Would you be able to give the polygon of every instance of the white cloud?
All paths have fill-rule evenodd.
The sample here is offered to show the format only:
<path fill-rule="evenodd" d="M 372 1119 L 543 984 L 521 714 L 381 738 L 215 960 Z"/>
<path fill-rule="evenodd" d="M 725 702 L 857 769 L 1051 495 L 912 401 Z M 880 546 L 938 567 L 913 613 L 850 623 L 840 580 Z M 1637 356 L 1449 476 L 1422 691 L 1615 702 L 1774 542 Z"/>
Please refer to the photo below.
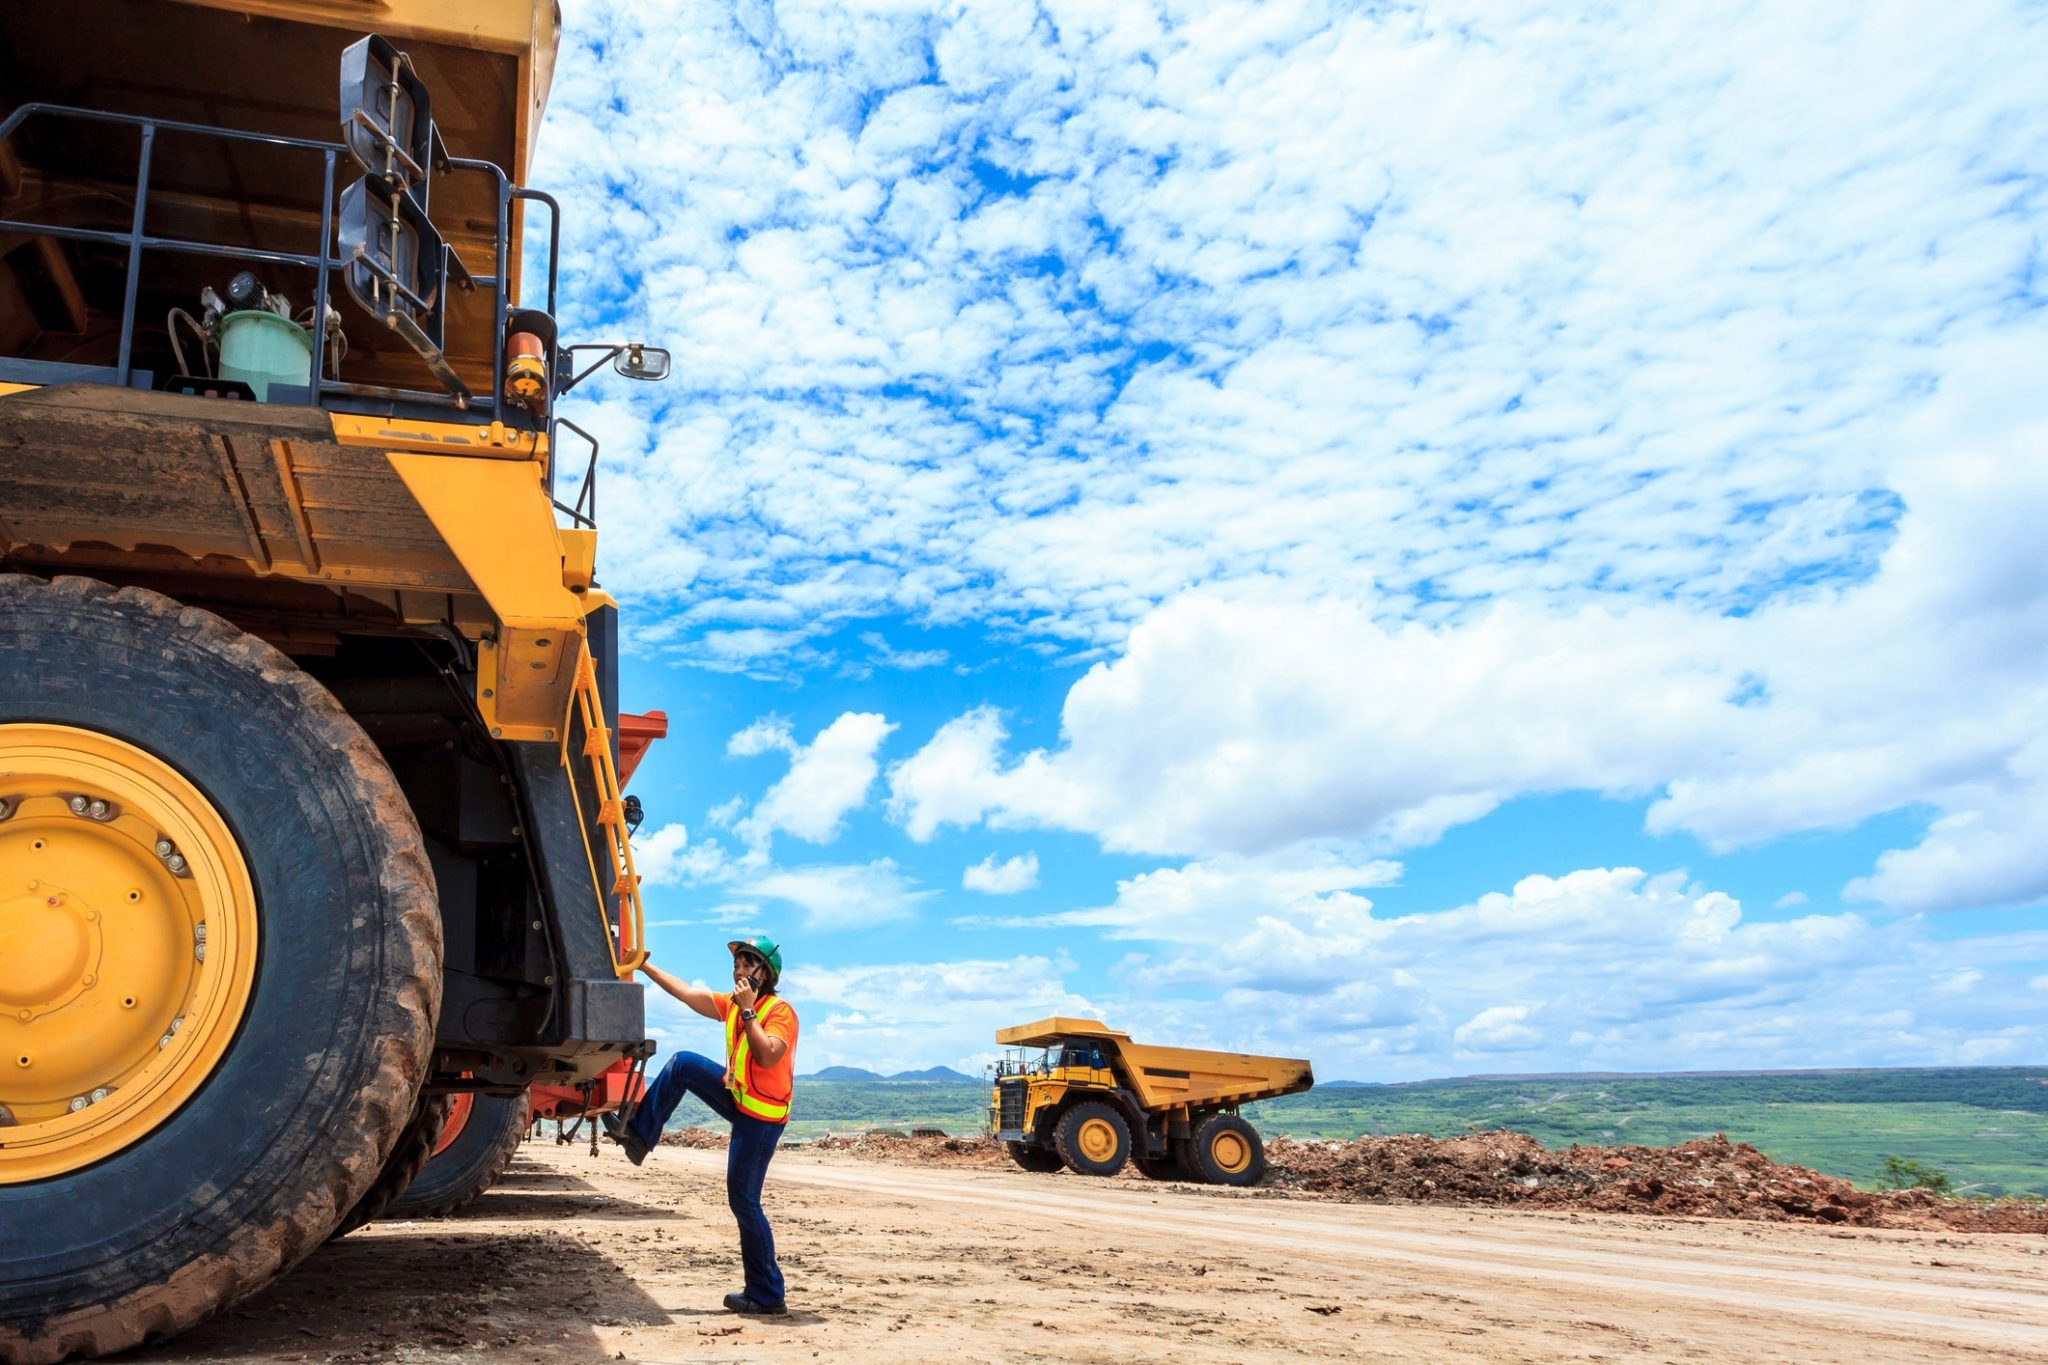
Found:
<path fill-rule="evenodd" d="M 1136 947 L 1104 991 L 1078 989 L 1074 962 L 1032 954 L 949 961 L 827 965 L 783 933 L 793 966 L 784 987 L 806 1020 L 803 1069 L 842 1063 L 888 1071 L 942 1062 L 972 1070 L 993 1056 L 993 1030 L 1057 1013 L 1102 1018 L 1145 1039 L 1310 1058 L 1322 1078 L 1401 1079 L 1471 1072 L 1965 1064 L 2041 1054 L 2048 1034 L 2031 1005 L 2048 986 L 2013 965 L 2048 961 L 2048 929 L 1957 939 L 1934 938 L 1913 918 L 1873 924 L 1854 912 L 1750 923 L 1733 899 L 1674 874 L 1652 877 L 1628 868 L 1524 878 L 1512 888 L 1441 912 L 1380 916 L 1361 895 L 1313 890 L 1341 879 L 1333 870 L 1297 870 L 1272 861 L 1263 880 L 1242 863 L 1227 873 L 1182 867 L 1182 921 L 1157 916 L 1158 879 L 1128 881 L 1118 902 Z M 1980 977 L 1963 991 L 1949 985 L 1973 972 Z"/>
<path fill-rule="evenodd" d="M 670 822 L 647 834 L 632 838 L 633 865 L 644 887 L 664 887 L 705 880 L 716 880 L 728 874 L 730 863 L 722 848 L 714 841 L 690 842 L 686 825 Z"/>
<path fill-rule="evenodd" d="M 946 1063 L 972 1072 L 997 1055 L 991 1043 L 996 1029 L 1056 1014 L 1085 1017 L 1104 1016 L 1103 1002 L 1075 993 L 1065 979 L 1076 970 L 1070 959 L 1030 954 L 1004 958 L 792 968 L 785 988 L 805 1019 L 799 1067 L 807 1072 L 833 1064 L 858 1065 L 886 1073 Z"/>
<path fill-rule="evenodd" d="M 914 918 L 919 904 L 936 893 L 916 889 L 891 859 L 883 858 L 864 864 L 812 865 L 772 870 L 738 884 L 741 894 L 789 903 L 804 911 L 806 927 L 820 932 L 872 927 Z"/>
<path fill-rule="evenodd" d="M 952 824 L 1063 828 L 1095 834 L 1109 849 L 1172 854 L 1266 854 L 1306 840 L 1351 840 L 1389 851 L 1419 845 L 1517 795 L 1575 789 L 1656 797 L 1647 820 L 1652 832 L 1689 831 L 1717 849 L 1856 822 L 1880 812 L 1924 805 L 1938 813 L 1919 846 L 1887 853 L 1844 893 L 1903 910 L 2028 903 L 2048 896 L 2048 844 L 2032 835 L 2048 821 L 2048 722 L 2048 575 L 2041 571 L 2034 529 L 2048 512 L 2048 466 L 2034 456 L 2048 441 L 2041 397 L 2016 402 L 2018 352 L 1998 346 L 1975 354 L 1929 419 L 1937 429 L 1974 428 L 1963 443 L 1934 443 L 1896 479 L 1908 502 L 1895 539 L 1867 581 L 1792 595 L 1736 617 L 1673 602 L 1563 613 L 1510 601 L 1434 624 L 1381 622 L 1367 602 L 1293 599 L 1284 584 L 1254 595 L 1188 594 L 1147 615 L 1112 661 L 1095 665 L 1067 694 L 1058 746 L 1008 759 L 1001 717 L 986 707 L 960 716 L 891 770 L 890 813 L 918 840 Z M 1972 413 L 2004 402 L 2004 426 Z"/>
<path fill-rule="evenodd" d="M 845 816 L 862 805 L 880 769 L 875 751 L 895 727 L 880 714 L 847 712 L 817 734 L 808 745 L 798 746 L 790 738 L 786 724 L 761 736 L 763 721 L 736 735 L 732 743 L 782 748 L 792 755 L 787 774 L 768 789 L 749 815 L 733 824 L 734 831 L 762 857 L 777 830 L 818 845 L 837 838 Z"/>
<path fill-rule="evenodd" d="M 1038 885 L 1039 864 L 1035 853 L 1027 853 L 998 862 L 993 854 L 963 870 L 962 889 L 993 895 L 1015 894 Z"/>
<path fill-rule="evenodd" d="M 826 630 L 877 613 L 1012 623 L 1033 634 L 1107 645 L 1177 592 L 1282 578 L 1310 595 L 1383 596 L 1391 613 L 1427 616 L 1502 594 L 1572 608 L 1629 597 L 1739 608 L 1867 565 L 1889 537 L 1883 471 L 1942 347 L 1997 328 L 2029 329 L 2047 25 L 2024 7 L 1965 4 L 1911 17 L 1850 1 L 1740 11 L 1703 3 L 1626 7 L 1566 25 L 1535 1 L 1421 11 L 1299 4 L 897 7 L 674 10 L 571 2 L 535 179 L 572 202 L 563 279 L 570 333 L 654 331 L 676 348 L 676 379 L 581 401 L 604 440 L 609 581 L 633 598 L 674 607 L 670 633 L 635 637 L 713 667 L 785 670 Z"/>
<path fill-rule="evenodd" d="M 783 717 L 769 716 L 757 720 L 730 737 L 727 746 L 727 755 L 737 757 L 750 757 L 773 751 L 796 755 L 800 747 L 794 739 L 790 722 Z"/>
<path fill-rule="evenodd" d="M 870 631 L 862 634 L 861 641 L 870 651 L 870 661 L 877 666 L 904 671 L 912 671 L 944 665 L 949 659 L 949 652 L 943 649 L 905 650 L 894 649 L 879 632 Z"/>
<path fill-rule="evenodd" d="M 1810 899 L 1804 892 L 1792 891 L 1777 898 L 1773 903 L 1774 908 L 1783 909 L 1797 908 L 1808 904 Z"/>
<path fill-rule="evenodd" d="M 1964 995 L 1975 989 L 1984 980 L 1984 972 L 1973 968 L 1953 972 L 1939 979 L 1932 988 L 1935 993 L 1942 995 Z"/>
<path fill-rule="evenodd" d="M 1484 1009 L 1456 1028 L 1452 1037 L 1460 1050 L 1479 1053 L 1526 1051 L 1541 1042 L 1543 1035 L 1525 1022 L 1536 1007 L 1525 1005 L 1500 1005 Z"/>
<path fill-rule="evenodd" d="M 1781 922 L 1749 922 L 1736 900 L 1675 873 L 1651 877 L 1636 869 L 1585 869 L 1561 877 L 1533 876 L 1463 906 L 1427 913 L 1382 915 L 1366 897 L 1344 888 L 1343 861 L 1326 851 L 1292 867 L 1286 858 L 1206 860 L 1125 880 L 1114 903 L 1073 918 L 1145 945 L 1119 967 L 1120 1009 L 1137 1018 L 1208 1013 L 1203 1029 L 1226 1046 L 1310 1056 L 1321 1074 L 1396 1078 L 1502 1068 L 1475 1063 L 1480 1054 L 1513 1051 L 1514 1071 L 1955 1064 L 1984 1051 L 1972 1039 L 2015 1036 L 2022 1050 L 2048 1047 L 2048 1029 L 2030 1019 L 2025 967 L 2048 959 L 2048 929 L 1938 940 L 1915 918 L 1876 924 L 1855 913 L 1818 914 Z"/>

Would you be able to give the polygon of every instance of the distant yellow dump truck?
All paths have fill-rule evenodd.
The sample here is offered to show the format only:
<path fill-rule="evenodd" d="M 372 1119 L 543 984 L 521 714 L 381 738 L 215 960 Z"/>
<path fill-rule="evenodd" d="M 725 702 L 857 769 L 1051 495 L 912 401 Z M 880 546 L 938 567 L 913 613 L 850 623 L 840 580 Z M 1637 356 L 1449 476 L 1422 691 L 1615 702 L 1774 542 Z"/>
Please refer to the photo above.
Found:
<path fill-rule="evenodd" d="M 1019 1051 L 998 1064 L 990 1100 L 989 1131 L 1024 1169 L 1050 1173 L 1064 1166 L 1078 1174 L 1112 1176 L 1133 1160 L 1146 1176 L 1243 1186 L 1255 1184 L 1266 1170 L 1263 1145 L 1254 1127 L 1236 1112 L 1242 1104 L 1308 1091 L 1314 1083 L 1308 1060 L 1143 1045 L 1098 1021 L 1057 1016 L 996 1031 L 997 1044 Z"/>

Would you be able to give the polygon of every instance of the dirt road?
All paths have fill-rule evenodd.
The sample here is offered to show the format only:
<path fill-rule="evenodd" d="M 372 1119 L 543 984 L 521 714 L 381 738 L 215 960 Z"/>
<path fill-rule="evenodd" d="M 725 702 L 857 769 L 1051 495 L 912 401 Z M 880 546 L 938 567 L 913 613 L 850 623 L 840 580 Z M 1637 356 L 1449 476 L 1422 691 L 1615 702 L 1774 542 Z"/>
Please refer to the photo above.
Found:
<path fill-rule="evenodd" d="M 637 1172 L 617 1155 L 531 1142 L 505 1181 L 464 1216 L 435 1223 L 382 1224 L 328 1246 L 271 1291 L 178 1341 L 131 1357 L 151 1361 L 973 1360 L 1076 1361 L 1303 1359 L 1386 1361 L 2039 1361 L 2048 1358 L 2048 1237 L 1870 1231 L 1622 1216 L 1280 1201 L 1191 1186 L 1092 1181 L 1003 1170 L 916 1168 L 797 1148 L 777 1157 L 768 1189 L 794 1311 L 778 1322 L 742 1321 L 719 1310 L 721 1294 L 738 1287 L 736 1240 L 722 1194 L 723 1152 L 664 1148 Z"/>

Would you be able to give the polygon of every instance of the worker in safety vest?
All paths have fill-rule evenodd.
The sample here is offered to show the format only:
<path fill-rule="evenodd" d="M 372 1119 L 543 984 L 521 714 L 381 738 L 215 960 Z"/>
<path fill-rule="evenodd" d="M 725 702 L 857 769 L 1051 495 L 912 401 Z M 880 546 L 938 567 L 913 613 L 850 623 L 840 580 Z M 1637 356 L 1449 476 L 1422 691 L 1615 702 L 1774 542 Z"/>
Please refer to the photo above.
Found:
<path fill-rule="evenodd" d="M 783 1133 L 792 1097 L 798 1022 L 794 1009 L 775 992 L 784 965 L 778 945 L 763 935 L 728 943 L 733 959 L 733 990 L 726 994 L 691 985 L 647 963 L 642 969 L 657 985 L 700 1015 L 722 1021 L 725 1038 L 725 1064 L 695 1053 L 672 1054 L 626 1123 L 613 1114 L 604 1115 L 605 1128 L 636 1165 L 642 1162 L 685 1093 L 694 1095 L 731 1125 L 727 1179 L 728 1202 L 739 1226 L 745 1281 L 744 1291 L 724 1296 L 725 1308 L 742 1314 L 784 1314 L 784 1281 L 774 1255 L 773 1236 L 760 1199 L 767 1168 Z"/>

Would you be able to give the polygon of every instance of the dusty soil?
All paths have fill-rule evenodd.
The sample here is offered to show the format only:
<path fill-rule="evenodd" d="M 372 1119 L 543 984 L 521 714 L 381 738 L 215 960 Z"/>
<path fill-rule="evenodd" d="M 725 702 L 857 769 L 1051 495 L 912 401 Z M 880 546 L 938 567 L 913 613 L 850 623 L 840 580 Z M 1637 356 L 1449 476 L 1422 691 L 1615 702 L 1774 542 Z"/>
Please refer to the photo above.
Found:
<path fill-rule="evenodd" d="M 1105 1181 L 1024 1173 L 977 1144 L 881 1149 L 874 1140 L 791 1149 L 778 1156 L 767 1186 L 793 1309 L 784 1320 L 739 1320 L 720 1311 L 719 1297 L 739 1285 L 735 1236 L 723 1196 L 723 1151 L 702 1145 L 665 1147 L 637 1170 L 615 1152 L 529 1142 L 501 1185 L 457 1217 L 435 1222 L 378 1224 L 325 1247 L 278 1286 L 176 1342 L 128 1357 L 148 1361 L 1153 1361 L 1279 1359 L 1406 1361 L 1744 1360 L 1748 1363 L 2048 1360 L 2048 1237 L 1533 1208 L 1360 1202 L 1308 1186 L 1352 1169 L 1343 1148 L 1313 1143 L 1322 1166 L 1288 1156 L 1301 1187 L 1238 1192 L 1134 1178 Z"/>

